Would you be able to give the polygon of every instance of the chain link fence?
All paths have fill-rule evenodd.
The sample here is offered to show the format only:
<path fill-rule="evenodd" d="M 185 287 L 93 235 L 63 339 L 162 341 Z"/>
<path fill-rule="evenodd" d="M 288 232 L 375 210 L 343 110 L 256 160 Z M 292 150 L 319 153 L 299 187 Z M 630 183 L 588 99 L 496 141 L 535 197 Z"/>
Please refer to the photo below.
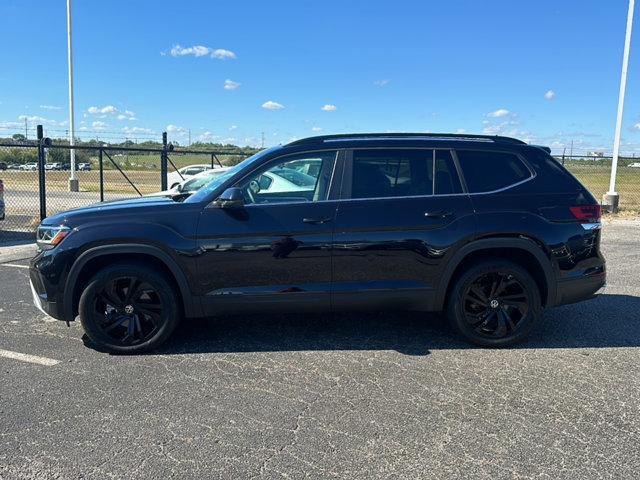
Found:
<path fill-rule="evenodd" d="M 48 139 L 28 142 L 0 142 L 0 236 L 6 236 L 10 233 L 21 232 L 33 233 L 42 218 L 59 212 L 100 202 L 141 196 L 168 189 L 168 178 L 180 182 L 188 177 L 185 168 L 194 165 L 205 165 L 210 168 L 234 165 L 256 151 L 219 151 L 176 149 L 163 136 L 165 140 L 161 148 L 146 147 L 86 146 L 74 146 L 55 144 Z M 70 191 L 70 179 L 72 175 L 78 181 L 78 191 Z M 75 172 L 71 172 L 71 160 L 72 150 L 75 154 Z"/>
<path fill-rule="evenodd" d="M 561 163 L 588 188 L 598 201 L 602 201 L 602 196 L 608 191 L 611 171 L 612 157 L 588 155 L 582 156 L 572 155 L 574 156 L 554 156 Z M 616 189 L 620 197 L 619 207 L 621 211 L 640 212 L 640 158 L 632 157 L 619 157 L 616 181 Z"/>

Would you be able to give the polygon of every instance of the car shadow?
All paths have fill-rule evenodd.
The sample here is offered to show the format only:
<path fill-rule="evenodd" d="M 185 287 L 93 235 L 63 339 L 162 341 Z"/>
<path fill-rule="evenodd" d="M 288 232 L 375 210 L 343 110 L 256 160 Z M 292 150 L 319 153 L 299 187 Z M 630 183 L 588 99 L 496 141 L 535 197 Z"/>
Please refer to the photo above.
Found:
<path fill-rule="evenodd" d="M 429 354 L 431 350 L 477 348 L 462 341 L 449 327 L 445 318 L 435 314 L 381 312 L 368 314 L 233 316 L 210 319 L 192 319 L 182 322 L 170 341 L 152 354 L 172 354 L 337 350 L 393 350 L 406 355 L 420 356 Z M 640 297 L 625 295 L 610 295 L 604 294 L 592 300 L 545 311 L 541 323 L 526 341 L 513 347 L 518 349 L 640 347 Z"/>

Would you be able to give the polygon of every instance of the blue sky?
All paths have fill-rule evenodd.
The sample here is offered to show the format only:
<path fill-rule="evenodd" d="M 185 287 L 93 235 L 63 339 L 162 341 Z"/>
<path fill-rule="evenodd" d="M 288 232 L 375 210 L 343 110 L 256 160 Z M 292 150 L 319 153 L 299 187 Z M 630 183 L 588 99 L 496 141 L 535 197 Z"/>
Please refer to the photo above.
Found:
<path fill-rule="evenodd" d="M 159 132 L 168 128 L 170 138 L 186 144 L 190 128 L 192 141 L 207 140 L 259 146 L 264 131 L 266 146 L 316 134 L 373 131 L 417 131 L 509 134 L 562 151 L 573 140 L 576 153 L 589 149 L 611 151 L 628 0 L 446 1 L 257 1 L 253 2 L 74 0 L 74 32 L 76 127 L 82 138 L 158 138 Z M 65 0 L 3 0 L 0 5 L 0 40 L 5 47 L 0 72 L 0 133 L 23 132 L 25 116 L 30 128 L 41 121 L 50 136 L 64 135 L 68 120 Z M 640 31 L 632 38 L 622 152 L 640 152 Z"/>

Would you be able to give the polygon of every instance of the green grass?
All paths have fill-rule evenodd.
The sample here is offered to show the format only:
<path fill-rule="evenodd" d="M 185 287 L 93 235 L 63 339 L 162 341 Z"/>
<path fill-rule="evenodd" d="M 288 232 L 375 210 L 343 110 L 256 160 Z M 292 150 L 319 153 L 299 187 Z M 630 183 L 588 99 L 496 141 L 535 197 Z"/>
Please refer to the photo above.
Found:
<path fill-rule="evenodd" d="M 565 167 L 584 184 L 600 202 L 602 198 L 602 195 L 608 191 L 609 185 L 611 166 L 611 161 L 606 161 L 577 161 L 565 162 Z M 620 196 L 620 205 L 621 209 L 637 210 L 640 209 L 640 168 L 632 168 L 627 166 L 629 162 L 625 160 L 619 161 L 616 182 L 616 190 Z"/>

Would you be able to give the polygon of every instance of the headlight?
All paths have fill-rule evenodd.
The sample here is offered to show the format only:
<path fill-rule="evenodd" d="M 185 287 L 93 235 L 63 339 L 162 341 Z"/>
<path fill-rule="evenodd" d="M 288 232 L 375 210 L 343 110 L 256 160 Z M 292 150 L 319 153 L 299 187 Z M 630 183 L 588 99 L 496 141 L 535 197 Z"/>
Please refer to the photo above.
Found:
<path fill-rule="evenodd" d="M 49 249 L 54 247 L 60 243 L 71 231 L 70 227 L 62 226 L 46 226 L 40 225 L 37 230 L 36 240 L 39 246 L 44 249 Z"/>

